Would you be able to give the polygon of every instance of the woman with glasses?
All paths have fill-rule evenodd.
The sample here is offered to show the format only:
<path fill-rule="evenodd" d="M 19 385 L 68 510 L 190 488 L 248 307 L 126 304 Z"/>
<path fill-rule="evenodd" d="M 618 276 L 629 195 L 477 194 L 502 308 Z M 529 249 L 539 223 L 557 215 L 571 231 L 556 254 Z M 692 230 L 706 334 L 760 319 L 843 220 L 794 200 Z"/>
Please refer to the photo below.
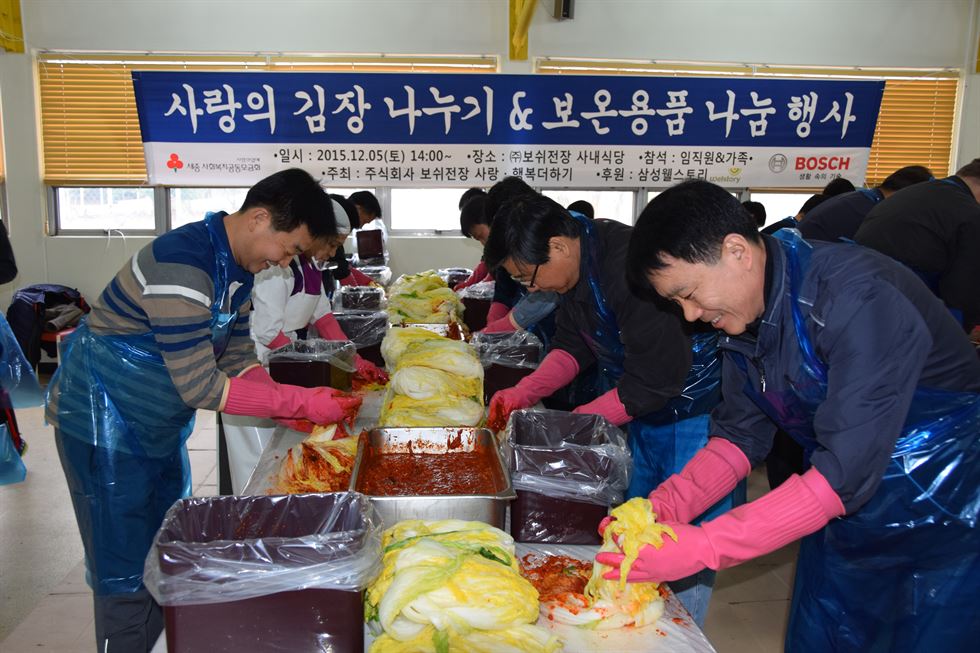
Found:
<path fill-rule="evenodd" d="M 536 194 L 513 197 L 497 209 L 484 252 L 488 267 L 526 287 L 532 293 L 551 290 L 562 297 L 557 313 L 557 329 L 551 349 L 537 369 L 514 387 L 500 391 L 490 399 L 489 424 L 502 428 L 511 411 L 531 406 L 593 368 L 599 378 L 590 400 L 575 407 L 574 412 L 600 415 L 616 425 L 628 425 L 634 465 L 628 496 L 644 496 L 681 468 L 707 441 L 707 413 L 719 400 L 720 365 L 717 358 L 716 334 L 710 333 L 688 336 L 679 315 L 665 304 L 640 299 L 631 292 L 625 274 L 626 256 L 632 228 L 614 221 L 590 219 L 568 211 L 549 198 Z M 699 624 L 703 622 L 714 577 L 710 570 L 671 584 Z M 708 512 L 731 507 L 734 498 L 730 495 Z"/>

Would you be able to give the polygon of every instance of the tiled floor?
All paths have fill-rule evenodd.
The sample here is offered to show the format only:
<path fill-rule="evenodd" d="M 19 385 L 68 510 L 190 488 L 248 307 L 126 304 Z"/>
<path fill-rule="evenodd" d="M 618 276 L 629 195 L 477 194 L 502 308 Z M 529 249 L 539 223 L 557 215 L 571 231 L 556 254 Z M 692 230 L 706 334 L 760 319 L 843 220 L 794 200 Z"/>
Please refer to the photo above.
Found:
<path fill-rule="evenodd" d="M 0 652 L 13 653 L 40 651 L 91 653 L 95 648 L 90 589 L 85 584 L 81 544 L 50 427 L 45 426 L 41 409 L 18 410 L 17 416 L 30 448 L 25 459 L 29 475 L 23 483 L 0 487 Z M 705 632 L 719 653 L 768 653 L 781 651 L 790 594 L 795 547 L 788 547 L 763 558 L 720 573 L 707 618 Z M 216 494 L 215 433 L 214 413 L 200 411 L 189 445 L 195 494 L 205 496 Z M 754 498 L 767 489 L 765 475 L 757 470 L 750 478 L 749 497 Z"/>

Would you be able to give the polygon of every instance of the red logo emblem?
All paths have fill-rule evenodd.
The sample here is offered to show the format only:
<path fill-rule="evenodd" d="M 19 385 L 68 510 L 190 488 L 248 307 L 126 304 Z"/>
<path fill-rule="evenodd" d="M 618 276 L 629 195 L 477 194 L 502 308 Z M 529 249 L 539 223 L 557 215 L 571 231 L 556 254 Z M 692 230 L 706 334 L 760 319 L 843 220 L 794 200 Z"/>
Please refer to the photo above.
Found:
<path fill-rule="evenodd" d="M 166 164 L 168 168 L 170 168 L 176 173 L 178 169 L 183 168 L 184 164 L 179 158 L 178 154 L 174 153 L 171 153 L 169 159 Z"/>

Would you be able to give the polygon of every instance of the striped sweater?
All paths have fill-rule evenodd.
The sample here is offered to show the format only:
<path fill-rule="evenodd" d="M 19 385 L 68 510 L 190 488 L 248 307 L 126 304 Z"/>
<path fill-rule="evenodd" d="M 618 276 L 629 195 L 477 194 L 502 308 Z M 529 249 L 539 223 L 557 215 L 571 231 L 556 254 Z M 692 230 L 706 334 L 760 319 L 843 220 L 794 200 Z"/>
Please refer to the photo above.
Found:
<path fill-rule="evenodd" d="M 228 347 L 216 361 L 212 347 L 210 323 L 215 294 L 214 281 L 218 253 L 216 247 L 227 251 L 231 263 L 228 271 L 230 290 L 220 312 L 227 313 L 232 296 L 251 293 L 252 275 L 234 263 L 224 228 L 219 228 L 216 243 L 212 243 L 204 221 L 189 224 L 161 236 L 138 252 L 116 275 L 93 305 L 87 322 L 94 335 L 139 334 L 152 333 L 174 384 L 183 402 L 191 407 L 215 410 L 219 407 L 228 376 L 236 376 L 247 367 L 258 363 L 249 331 L 250 298 L 241 303 Z"/>

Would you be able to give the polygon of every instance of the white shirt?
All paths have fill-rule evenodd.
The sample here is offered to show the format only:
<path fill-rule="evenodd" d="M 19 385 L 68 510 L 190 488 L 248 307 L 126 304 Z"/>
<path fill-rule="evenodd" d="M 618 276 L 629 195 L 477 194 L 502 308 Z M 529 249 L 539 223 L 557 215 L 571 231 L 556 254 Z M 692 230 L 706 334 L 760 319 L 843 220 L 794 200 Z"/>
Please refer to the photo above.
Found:
<path fill-rule="evenodd" d="M 277 266 L 266 269 L 255 275 L 252 296 L 253 306 L 250 323 L 251 335 L 256 344 L 256 350 L 259 360 L 265 363 L 269 350 L 267 346 L 281 330 L 291 340 L 297 340 L 297 330 L 307 327 L 331 312 L 331 303 L 323 288 L 321 273 L 315 270 L 319 294 L 312 294 L 305 291 L 303 274 L 305 269 L 300 263 L 299 257 L 294 257 L 299 273 L 299 292 L 292 294 L 298 280 L 292 266 L 284 268 Z"/>

